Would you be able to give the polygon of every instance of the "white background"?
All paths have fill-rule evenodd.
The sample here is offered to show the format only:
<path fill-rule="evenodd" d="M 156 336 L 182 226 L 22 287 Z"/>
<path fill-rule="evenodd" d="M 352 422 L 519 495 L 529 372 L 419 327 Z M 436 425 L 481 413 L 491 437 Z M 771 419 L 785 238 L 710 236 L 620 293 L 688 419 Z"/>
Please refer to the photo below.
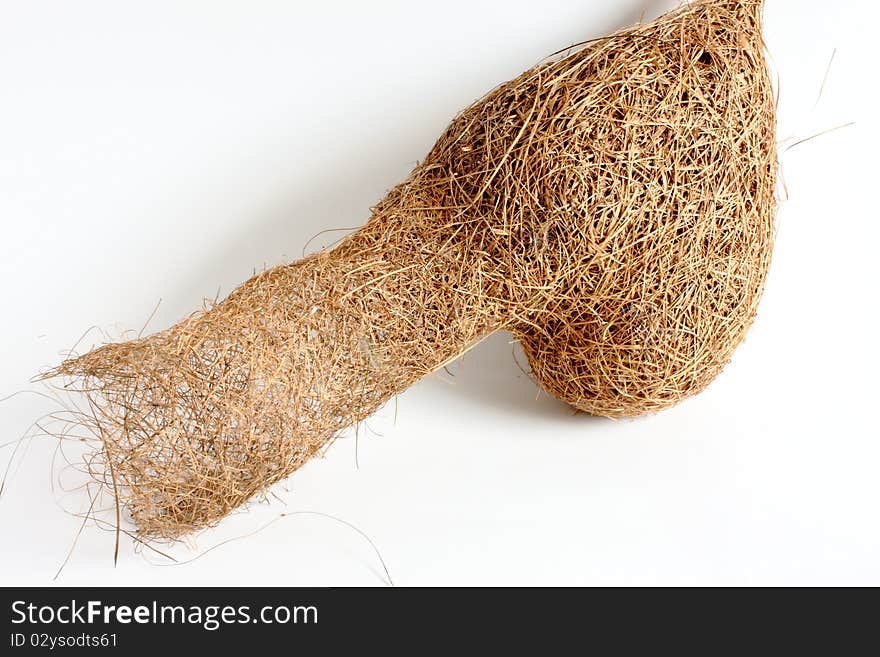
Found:
<path fill-rule="evenodd" d="M 856 124 L 802 144 L 780 156 L 789 199 L 781 205 L 774 263 L 756 324 L 730 366 L 706 393 L 653 417 L 617 422 L 576 415 L 538 390 L 516 367 L 507 335 L 494 336 L 446 372 L 427 378 L 402 396 L 372 419 L 357 441 L 345 438 L 290 477 L 279 501 L 253 508 L 170 550 L 179 559 L 193 558 L 219 542 L 254 531 L 286 511 L 311 510 L 332 514 L 363 529 L 379 547 L 397 584 L 880 584 L 880 446 L 875 413 L 877 390 L 877 139 L 875 2 L 768 0 L 765 34 L 780 81 L 779 130 L 780 147 L 852 120 Z M 166 327 L 220 290 L 222 297 L 257 269 L 300 257 L 307 240 L 323 229 L 356 227 L 390 187 L 405 176 L 459 109 L 555 50 L 663 12 L 673 2 L 606 1 L 280 2 L 4 2 L 0 11 L 0 396 L 29 388 L 32 374 L 55 363 L 92 324 L 112 335 L 139 329 L 162 298 L 148 330 Z M 346 526 L 318 516 L 292 516 L 184 565 L 161 567 L 157 555 L 141 555 L 124 539 L 117 568 L 113 567 L 113 533 L 86 527 L 58 584 L 382 585 L 381 566 L 367 543 Z M 70 549 L 88 501 L 83 494 L 52 492 L 54 440 L 36 439 L 15 456 L 0 507 L 0 584 L 48 584 Z M 31 394 L 0 402 L 0 442 L 18 438 L 51 404 Z M 335 232 L 311 242 L 312 251 L 341 236 Z M 816 100 L 834 48 L 836 55 L 818 104 Z M 82 346 L 103 340 L 94 330 Z M 13 450 L 0 449 L 0 468 Z"/>

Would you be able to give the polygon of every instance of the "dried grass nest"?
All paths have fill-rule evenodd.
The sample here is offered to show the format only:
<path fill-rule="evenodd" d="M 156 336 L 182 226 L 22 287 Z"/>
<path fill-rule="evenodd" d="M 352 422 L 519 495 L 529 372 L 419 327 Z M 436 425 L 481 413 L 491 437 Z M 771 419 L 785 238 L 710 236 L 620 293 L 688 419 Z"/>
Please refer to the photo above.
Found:
<path fill-rule="evenodd" d="M 536 380 L 549 392 L 584 412 L 616 418 L 660 410 L 702 390 L 721 370 L 753 321 L 771 257 L 775 207 L 775 104 L 763 51 L 760 0 L 698 0 L 650 23 L 624 30 L 533 68 L 497 88 L 456 117 L 421 164 L 374 208 L 367 224 L 332 250 L 257 274 L 222 301 L 151 337 L 106 345 L 64 362 L 48 375 L 65 377 L 89 398 L 89 430 L 97 439 L 89 471 L 130 513 L 141 536 L 171 539 L 214 523 L 303 464 L 340 431 L 366 417 L 391 398 L 492 332 L 508 329 L 522 342 Z"/>

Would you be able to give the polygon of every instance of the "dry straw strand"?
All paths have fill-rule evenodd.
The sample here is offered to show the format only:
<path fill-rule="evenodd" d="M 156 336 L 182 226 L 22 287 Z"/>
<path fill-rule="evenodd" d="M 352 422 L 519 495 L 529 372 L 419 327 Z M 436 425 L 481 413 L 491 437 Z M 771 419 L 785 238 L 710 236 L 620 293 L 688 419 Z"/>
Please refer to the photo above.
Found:
<path fill-rule="evenodd" d="M 385 402 L 495 330 L 510 330 L 523 343 L 534 377 L 548 391 L 584 412 L 616 418 L 660 410 L 702 390 L 722 369 L 754 319 L 770 261 L 775 208 L 775 106 L 763 50 L 760 1 L 701 0 L 648 23 L 594 41 L 575 52 L 537 66 L 500 86 L 456 117 L 424 160 L 374 208 L 367 224 L 332 250 L 257 274 L 223 300 L 152 336 L 105 346 L 66 361 L 53 371 L 86 394 L 91 411 L 86 421 L 96 440 L 96 456 L 88 461 L 92 476 L 122 501 L 142 536 L 171 539 L 214 523 L 299 467 L 344 429 L 370 415 Z"/>

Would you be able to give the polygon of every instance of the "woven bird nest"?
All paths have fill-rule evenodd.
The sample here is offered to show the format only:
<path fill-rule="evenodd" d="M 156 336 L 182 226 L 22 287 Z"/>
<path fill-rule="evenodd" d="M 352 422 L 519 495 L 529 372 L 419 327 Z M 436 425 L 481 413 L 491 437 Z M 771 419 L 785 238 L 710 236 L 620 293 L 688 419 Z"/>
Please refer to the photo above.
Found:
<path fill-rule="evenodd" d="M 92 411 L 86 422 L 98 441 L 90 471 L 128 509 L 142 536 L 171 538 L 214 523 L 300 466 L 337 434 L 495 330 L 509 330 L 522 342 L 536 380 L 549 392 L 586 413 L 617 417 L 660 410 L 702 390 L 721 370 L 753 321 L 770 260 L 775 208 L 775 106 L 763 52 L 759 1 L 701 0 L 648 23 L 593 41 L 575 52 L 537 66 L 497 88 L 456 117 L 421 164 L 376 207 L 366 225 L 330 251 L 256 275 L 221 302 L 147 338 L 107 345 L 67 361 L 50 374 L 66 376 L 88 396 Z"/>

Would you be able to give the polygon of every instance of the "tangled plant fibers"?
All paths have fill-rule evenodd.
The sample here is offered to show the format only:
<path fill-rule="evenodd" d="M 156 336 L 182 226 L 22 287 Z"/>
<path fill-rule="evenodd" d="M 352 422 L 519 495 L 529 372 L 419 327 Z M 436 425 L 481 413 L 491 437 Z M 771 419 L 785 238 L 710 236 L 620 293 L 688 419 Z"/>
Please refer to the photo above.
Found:
<path fill-rule="evenodd" d="M 537 66 L 496 89 L 455 118 L 422 163 L 376 207 L 366 225 L 330 251 L 256 275 L 222 301 L 149 338 L 107 345 L 63 363 L 49 375 L 62 375 L 89 397 L 89 430 L 100 440 L 89 470 L 131 514 L 141 536 L 171 538 L 211 524 L 299 467 L 341 430 L 362 419 L 422 377 L 457 357 L 479 338 L 506 328 L 522 342 L 536 380 L 548 391 L 588 414 L 627 416 L 661 409 L 703 389 L 721 370 L 753 321 L 770 260 L 775 206 L 775 106 L 763 52 L 760 1 L 701 0 L 648 23 L 594 41 L 577 52 Z"/>

